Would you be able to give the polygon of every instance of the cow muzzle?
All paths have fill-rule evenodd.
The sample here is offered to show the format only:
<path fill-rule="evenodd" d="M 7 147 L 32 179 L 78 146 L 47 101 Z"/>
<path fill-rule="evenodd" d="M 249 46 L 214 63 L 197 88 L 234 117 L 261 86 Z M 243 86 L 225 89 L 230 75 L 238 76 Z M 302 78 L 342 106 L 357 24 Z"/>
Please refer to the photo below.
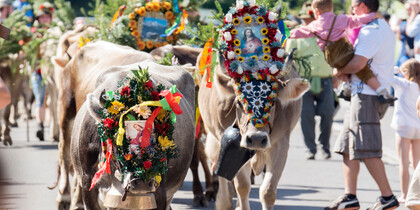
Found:
<path fill-rule="evenodd" d="M 242 138 L 240 146 L 248 149 L 257 150 L 262 150 L 271 147 L 269 135 L 264 131 L 258 131 L 254 132 L 247 132 Z"/>

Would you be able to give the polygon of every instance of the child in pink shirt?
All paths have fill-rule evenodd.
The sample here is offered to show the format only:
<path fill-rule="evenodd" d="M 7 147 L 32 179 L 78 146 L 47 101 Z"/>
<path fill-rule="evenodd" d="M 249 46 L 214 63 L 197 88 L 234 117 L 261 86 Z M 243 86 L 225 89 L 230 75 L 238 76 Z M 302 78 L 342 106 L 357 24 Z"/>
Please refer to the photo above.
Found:
<path fill-rule="evenodd" d="M 345 33 L 348 28 L 356 28 L 368 23 L 376 18 L 374 13 L 357 16 L 353 15 L 335 15 L 333 12 L 333 5 L 332 0 L 313 0 L 312 5 L 315 12 L 316 20 L 308 25 L 299 27 L 291 31 L 289 38 L 300 38 L 317 37 L 317 43 L 324 52 L 325 59 L 330 66 L 339 69 L 345 66 L 354 56 L 354 48 L 347 38 Z M 361 80 L 372 88 L 378 93 L 380 102 L 385 103 L 389 103 L 396 100 L 393 96 L 389 94 L 385 86 L 382 86 L 367 65 L 356 74 Z"/>

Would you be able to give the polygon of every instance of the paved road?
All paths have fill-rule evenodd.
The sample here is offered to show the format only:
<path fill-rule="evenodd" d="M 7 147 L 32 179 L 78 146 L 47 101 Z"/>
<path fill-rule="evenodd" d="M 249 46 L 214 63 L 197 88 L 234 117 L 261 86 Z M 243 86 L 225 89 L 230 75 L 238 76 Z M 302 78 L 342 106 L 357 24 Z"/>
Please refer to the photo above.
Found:
<path fill-rule="evenodd" d="M 50 190 L 46 188 L 54 182 L 56 177 L 57 159 L 58 155 L 57 144 L 48 139 L 44 142 L 39 142 L 34 135 L 36 126 L 34 121 L 30 121 L 30 141 L 27 143 L 25 122 L 21 121 L 21 127 L 12 129 L 13 147 L 5 147 L 0 144 L 0 170 L 1 174 L 0 185 L 0 209 L 45 210 L 56 209 L 55 199 L 58 189 Z M 341 156 L 333 153 L 331 160 L 323 160 L 320 154 L 316 155 L 316 160 L 312 161 L 305 160 L 305 149 L 300 128 L 298 125 L 293 132 L 290 141 L 290 149 L 286 166 L 278 187 L 275 209 L 298 210 L 310 210 L 321 209 L 343 193 L 343 177 L 341 169 Z M 392 116 L 392 106 L 382 121 L 382 128 L 384 140 L 384 160 L 386 164 L 386 169 L 391 186 L 396 195 L 400 195 L 399 188 L 398 168 L 394 143 L 394 132 L 389 126 Z M 358 192 L 358 197 L 361 203 L 361 209 L 365 209 L 373 205 L 379 193 L 376 185 L 363 164 L 359 175 Z M 192 177 L 189 172 L 183 185 L 176 194 L 172 205 L 173 209 L 214 209 L 214 202 L 208 208 L 192 208 Z M 342 124 L 344 108 L 349 105 L 345 102 L 341 102 L 342 107 L 335 117 L 331 142 L 332 146 Z M 250 197 L 251 209 L 262 209 L 259 203 L 258 188 L 262 179 L 257 176 L 256 184 L 252 186 Z M 407 209 L 403 206 L 398 209 Z"/>

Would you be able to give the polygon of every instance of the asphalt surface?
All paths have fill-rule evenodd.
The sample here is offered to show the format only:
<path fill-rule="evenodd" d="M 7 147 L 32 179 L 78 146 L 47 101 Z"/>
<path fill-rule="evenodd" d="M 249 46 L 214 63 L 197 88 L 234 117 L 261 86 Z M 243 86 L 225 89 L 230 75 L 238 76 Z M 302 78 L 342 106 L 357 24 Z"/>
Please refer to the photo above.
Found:
<path fill-rule="evenodd" d="M 26 121 L 20 120 L 18 128 L 12 128 L 11 134 L 14 143 L 12 147 L 6 147 L 0 142 L 0 209 L 44 210 L 57 209 L 55 201 L 58 189 L 50 190 L 46 188 L 52 185 L 56 179 L 57 174 L 58 154 L 57 144 L 46 136 L 46 141 L 40 143 L 35 136 L 36 126 L 35 120 L 29 121 L 29 142 L 27 136 Z M 305 148 L 301 131 L 298 124 L 291 135 L 287 163 L 277 189 L 277 198 L 274 209 L 299 210 L 309 210 L 322 209 L 343 193 L 343 177 L 341 167 L 341 156 L 333 153 L 331 159 L 325 160 L 319 152 L 314 160 L 305 160 Z M 384 161 L 388 178 L 395 195 L 399 196 L 400 192 L 399 188 L 398 167 L 394 138 L 395 132 L 390 126 L 393 110 L 391 106 L 381 123 L 383 140 Z M 362 163 L 358 181 L 358 197 L 362 210 L 372 206 L 380 194 L 377 186 Z M 214 202 L 210 202 L 208 207 L 192 207 L 193 196 L 192 191 L 192 176 L 189 172 L 183 185 L 176 194 L 171 205 L 173 209 L 214 209 Z M 347 102 L 342 101 L 340 109 L 334 119 L 333 130 L 330 143 L 334 145 L 335 139 L 342 125 L 344 109 L 349 106 Z M 261 209 L 258 191 L 263 176 L 258 176 L 251 190 L 250 199 L 251 209 Z M 200 177 L 204 187 L 204 175 L 200 167 Z M 406 209 L 404 206 L 397 209 Z M 45 132 L 48 133 L 48 125 Z"/>

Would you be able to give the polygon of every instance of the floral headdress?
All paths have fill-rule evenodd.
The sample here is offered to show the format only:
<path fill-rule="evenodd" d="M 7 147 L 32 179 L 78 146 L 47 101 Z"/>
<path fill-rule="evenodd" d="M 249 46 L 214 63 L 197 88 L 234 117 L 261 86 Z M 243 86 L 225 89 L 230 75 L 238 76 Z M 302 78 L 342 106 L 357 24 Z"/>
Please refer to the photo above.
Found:
<path fill-rule="evenodd" d="M 256 5 L 255 0 L 245 1 L 237 1 L 236 8 L 230 10 L 225 16 L 221 33 L 219 48 L 225 58 L 224 65 L 229 75 L 236 81 L 237 89 L 237 97 L 244 105 L 244 109 L 248 115 L 251 123 L 257 127 L 262 127 L 268 122 L 271 108 L 274 102 L 278 92 L 278 85 L 276 77 L 280 72 L 283 67 L 284 61 L 283 57 L 285 53 L 283 47 L 289 32 L 282 20 L 278 20 L 276 13 L 268 11 L 266 7 Z"/>
<path fill-rule="evenodd" d="M 154 85 L 148 73 L 148 69 L 143 69 L 139 66 L 139 70 L 133 70 L 134 77 L 127 77 L 125 83 L 120 86 L 117 91 L 108 91 L 102 96 L 106 100 L 102 114 L 102 120 L 98 125 L 98 132 L 100 136 L 103 150 L 101 163 L 98 165 L 99 169 L 93 177 L 90 190 L 94 187 L 96 183 L 105 172 L 111 173 L 110 165 L 111 160 L 115 160 L 117 168 L 121 172 L 122 176 L 120 181 L 123 181 L 125 175 L 129 172 L 133 174 L 133 178 L 139 178 L 147 182 L 153 179 L 159 184 L 168 167 L 167 163 L 169 159 L 177 157 L 178 153 L 177 146 L 173 143 L 174 124 L 176 120 L 175 115 L 183 113 L 178 103 L 183 96 L 176 91 L 175 85 L 167 91 L 162 84 Z M 134 139 L 129 132 L 129 122 L 143 128 L 134 133 Z"/>

